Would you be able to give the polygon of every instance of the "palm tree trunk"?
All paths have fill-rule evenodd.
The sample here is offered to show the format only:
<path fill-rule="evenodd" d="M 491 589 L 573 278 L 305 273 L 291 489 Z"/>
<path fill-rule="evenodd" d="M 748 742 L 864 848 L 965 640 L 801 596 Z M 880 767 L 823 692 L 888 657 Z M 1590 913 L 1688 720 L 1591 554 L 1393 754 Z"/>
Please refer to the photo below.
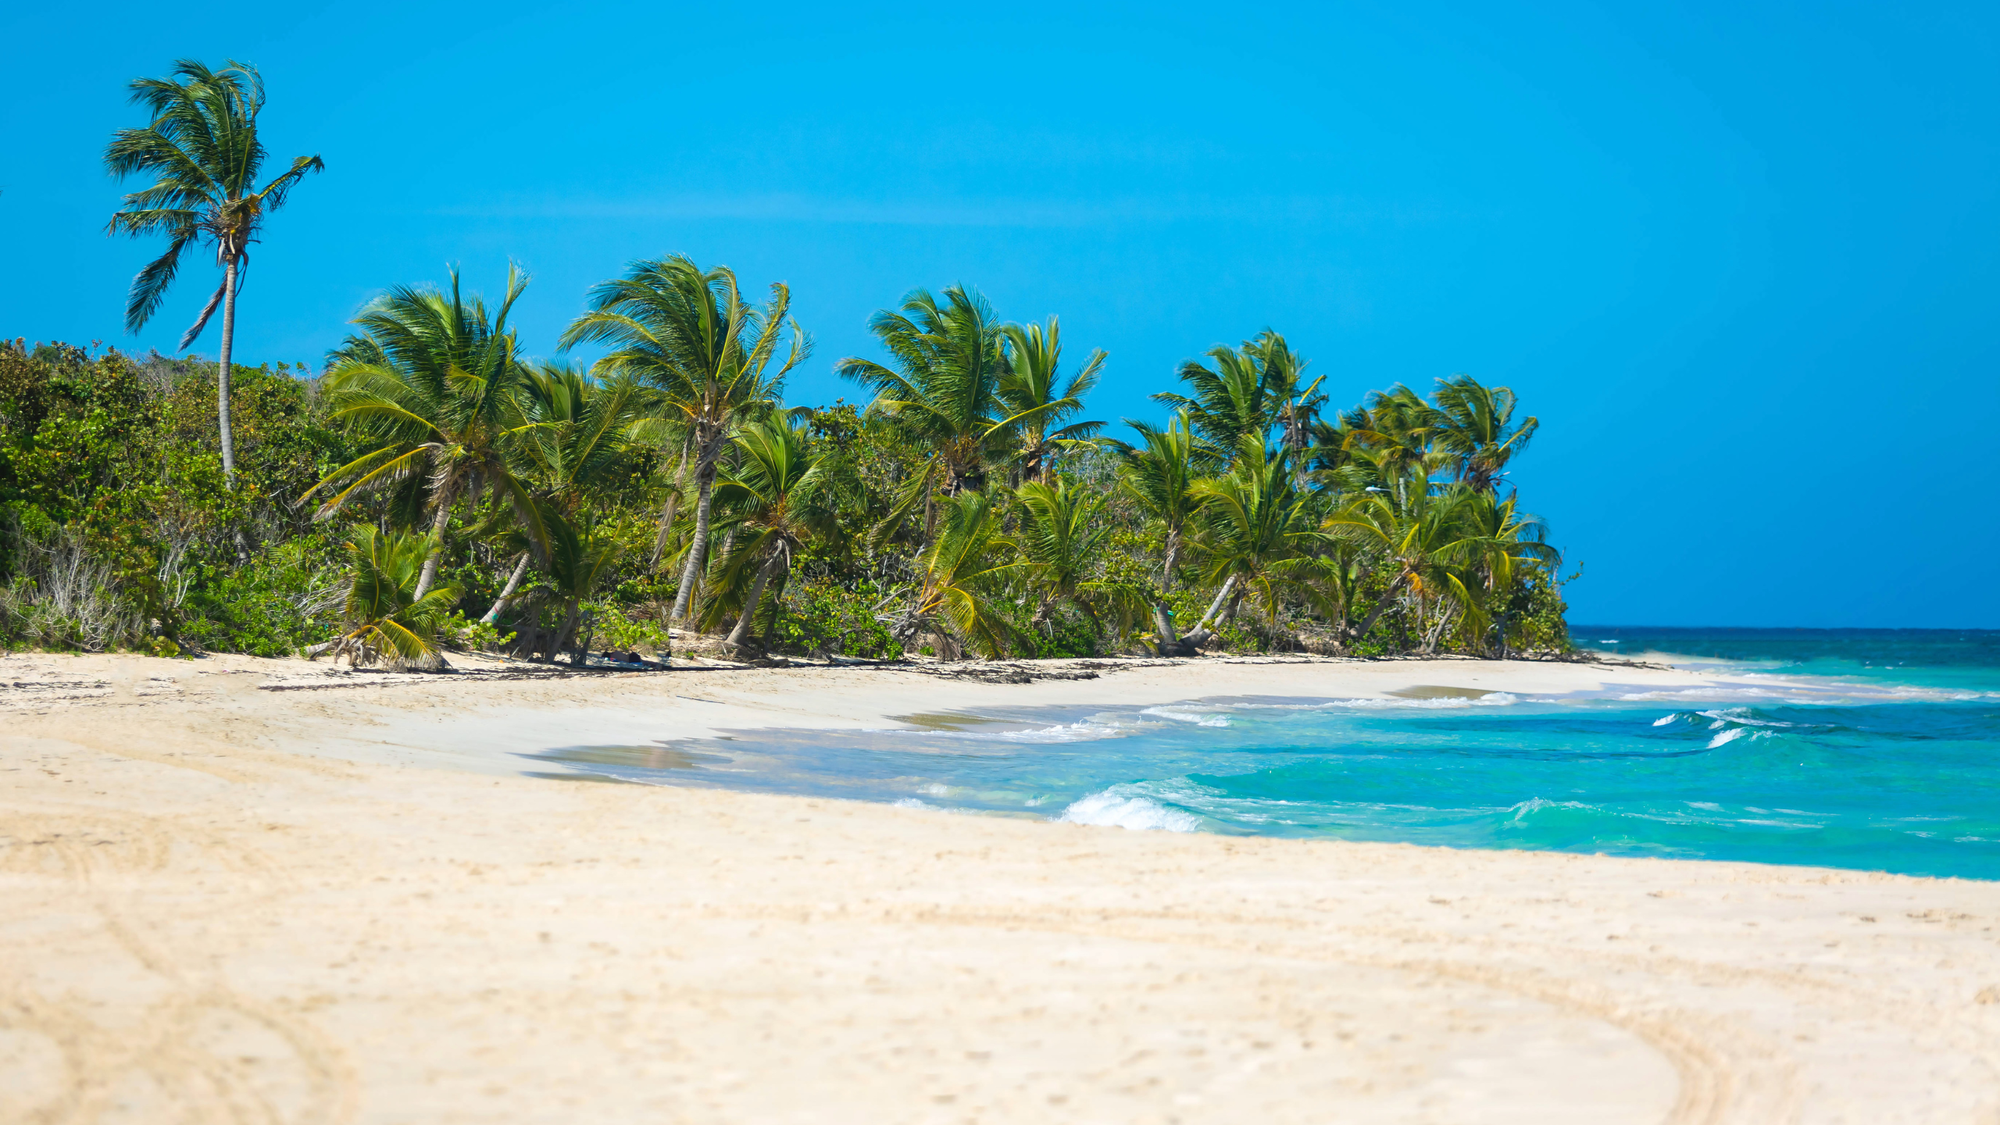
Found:
<path fill-rule="evenodd" d="M 556 640 L 550 649 L 548 655 L 550 663 L 573 643 L 580 616 L 580 598 L 572 597 L 569 601 L 568 609 L 563 624 L 558 632 Z M 585 662 L 582 653 L 573 657 L 573 663 L 579 665 Z"/>
<path fill-rule="evenodd" d="M 443 538 L 449 522 L 452 496 L 448 488 L 437 498 L 437 512 L 434 518 L 432 528 L 433 543 L 420 574 L 414 597 L 420 599 L 427 593 L 435 582 L 440 559 L 444 548 Z"/>
<path fill-rule="evenodd" d="M 683 449 L 673 488 L 664 506 L 659 522 L 654 546 L 648 567 L 649 571 L 657 569 L 676 515 L 689 464 L 688 450 Z"/>
<path fill-rule="evenodd" d="M 749 638 L 766 585 L 779 567 L 783 565 L 783 555 L 775 551 L 758 572 L 754 579 L 743 609 L 734 628 L 725 642 L 732 648 L 742 648 Z"/>
<path fill-rule="evenodd" d="M 1233 609 L 1234 603 L 1231 596 L 1236 590 L 1239 576 L 1232 574 L 1227 579 L 1216 595 L 1197 627 L 1182 639 L 1182 646 L 1198 648 L 1213 636 L 1213 624 L 1217 616 L 1223 609 L 1226 601 Z"/>
<path fill-rule="evenodd" d="M 239 263 L 236 255 L 230 255 L 226 263 L 225 285 L 218 368 L 218 416 L 220 449 L 226 485 L 232 491 L 235 486 L 235 465 L 231 411 L 231 373 L 234 321 Z"/>
<path fill-rule="evenodd" d="M 1378 600 L 1358 629 L 1351 634 L 1352 639 L 1358 640 L 1366 636 L 1380 616 L 1395 598 L 1404 584 L 1406 576 L 1400 574 Z"/>
<path fill-rule="evenodd" d="M 494 624 L 511 602 L 523 579 L 529 563 L 530 553 L 524 550 L 518 557 L 511 576 L 493 605 L 483 617 L 482 622 L 489 624 Z"/>
<path fill-rule="evenodd" d="M 684 622 L 690 610 L 693 595 L 706 559 L 711 510 L 712 488 L 715 475 L 715 463 L 721 452 L 721 441 L 719 436 L 705 443 L 696 470 L 698 497 L 693 535 L 669 620 Z"/>
<path fill-rule="evenodd" d="M 1181 643 L 1175 634 L 1171 619 L 1170 611 L 1164 602 L 1155 602 L 1153 606 L 1153 615 L 1156 637 L 1156 652 L 1160 655 L 1175 655 L 1180 651 Z"/>

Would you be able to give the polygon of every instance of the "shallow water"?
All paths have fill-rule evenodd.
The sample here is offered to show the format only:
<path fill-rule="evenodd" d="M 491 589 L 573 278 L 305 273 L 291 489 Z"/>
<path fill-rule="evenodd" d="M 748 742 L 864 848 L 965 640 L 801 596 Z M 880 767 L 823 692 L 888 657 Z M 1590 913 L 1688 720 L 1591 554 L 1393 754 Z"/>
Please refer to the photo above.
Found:
<path fill-rule="evenodd" d="M 576 747 L 536 756 L 583 772 L 635 781 L 829 796 L 1135 828 L 1812 864 L 1918 874 L 2000 878 L 2000 632 L 1643 630 L 1577 628 L 1579 643 L 1727 677 L 1733 682 L 1670 692 L 1614 689 L 1586 696 L 1532 697 L 1470 691 L 1449 683 L 1450 664 L 1434 665 L 1438 680 L 1384 701 L 1235 697 L 1149 707 L 1040 708 L 913 716 L 905 729 L 855 732 L 741 732 L 736 739 L 627 747 Z"/>

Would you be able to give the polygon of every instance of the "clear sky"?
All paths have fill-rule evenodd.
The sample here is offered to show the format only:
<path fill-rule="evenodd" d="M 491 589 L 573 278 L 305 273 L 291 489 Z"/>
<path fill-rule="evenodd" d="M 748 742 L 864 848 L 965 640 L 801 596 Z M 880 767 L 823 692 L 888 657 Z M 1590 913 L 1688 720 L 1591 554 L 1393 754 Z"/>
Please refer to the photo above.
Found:
<path fill-rule="evenodd" d="M 635 258 L 677 251 L 732 266 L 751 287 L 785 279 L 819 350 L 789 388 L 796 403 L 855 394 L 830 374 L 835 359 L 871 349 L 865 318 L 913 287 L 968 282 L 1013 320 L 1061 314 L 1069 348 L 1110 350 L 1098 416 L 1150 416 L 1179 359 L 1274 326 L 1312 359 L 1336 402 L 1460 372 L 1514 387 L 1545 426 L 1515 478 L 1584 576 L 1569 588 L 1573 621 L 1644 624 L 2000 626 L 2000 540 L 1992 480 L 2000 444 L 2000 219 L 2000 8 L 1992 4 L 1216 4 L 790 5 L 315 5 L 6 5 L 7 85 L 0 125 L 0 334 L 169 350 L 214 283 L 210 266 L 193 262 L 155 324 L 136 340 L 120 330 L 124 288 L 159 244 L 108 240 L 101 231 L 121 192 L 99 163 L 112 129 L 142 123 L 123 86 L 184 56 L 258 64 L 271 91 L 263 126 L 275 161 L 318 152 L 328 164 L 269 225 L 241 305 L 241 358 L 317 362 L 361 302 L 385 285 L 442 279 L 448 262 L 495 290 L 511 256 L 536 277 L 519 317 L 530 349 L 545 354 L 592 284 Z"/>

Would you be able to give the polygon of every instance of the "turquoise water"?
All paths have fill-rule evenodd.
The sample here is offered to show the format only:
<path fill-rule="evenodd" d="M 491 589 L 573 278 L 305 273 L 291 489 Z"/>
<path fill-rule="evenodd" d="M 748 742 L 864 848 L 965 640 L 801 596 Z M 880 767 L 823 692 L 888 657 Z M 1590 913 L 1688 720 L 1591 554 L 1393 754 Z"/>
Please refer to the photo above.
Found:
<path fill-rule="evenodd" d="M 1928 875 L 2000 878 L 2000 632 L 1657 630 L 1578 627 L 1578 643 L 1682 667 L 1711 678 L 1703 687 L 1662 692 L 1629 685 L 1583 696 L 1454 695 L 1450 661 L 1414 668 L 1415 697 L 1383 701 L 1230 696 L 1162 706 L 1021 709 L 916 718 L 909 729 L 859 732 L 741 732 L 735 740 L 571 748 L 542 756 L 576 769 L 630 780 L 819 795 L 1133 828 L 1810 864 Z"/>

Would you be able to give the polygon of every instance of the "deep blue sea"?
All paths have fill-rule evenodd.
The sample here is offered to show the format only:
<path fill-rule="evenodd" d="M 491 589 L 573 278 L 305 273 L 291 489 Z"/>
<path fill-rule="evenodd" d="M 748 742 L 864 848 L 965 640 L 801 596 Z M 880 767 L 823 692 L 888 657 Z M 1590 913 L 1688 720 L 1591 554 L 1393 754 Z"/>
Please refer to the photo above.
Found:
<path fill-rule="evenodd" d="M 572 769 L 639 781 L 818 795 L 1134 828 L 1808 864 L 1929 875 L 2000 879 L 2000 631 L 1647 629 L 1587 626 L 1572 630 L 1578 645 L 1692 670 L 1709 678 L 1704 687 L 1664 692 L 1633 686 L 1571 697 L 1472 693 L 1453 683 L 1453 662 L 1413 666 L 1411 695 L 1396 699 L 1210 698 L 1167 706 L 1041 708 L 907 717 L 903 729 L 857 732 L 741 732 L 735 739 L 668 742 L 642 747 L 574 747 L 542 756 Z"/>

